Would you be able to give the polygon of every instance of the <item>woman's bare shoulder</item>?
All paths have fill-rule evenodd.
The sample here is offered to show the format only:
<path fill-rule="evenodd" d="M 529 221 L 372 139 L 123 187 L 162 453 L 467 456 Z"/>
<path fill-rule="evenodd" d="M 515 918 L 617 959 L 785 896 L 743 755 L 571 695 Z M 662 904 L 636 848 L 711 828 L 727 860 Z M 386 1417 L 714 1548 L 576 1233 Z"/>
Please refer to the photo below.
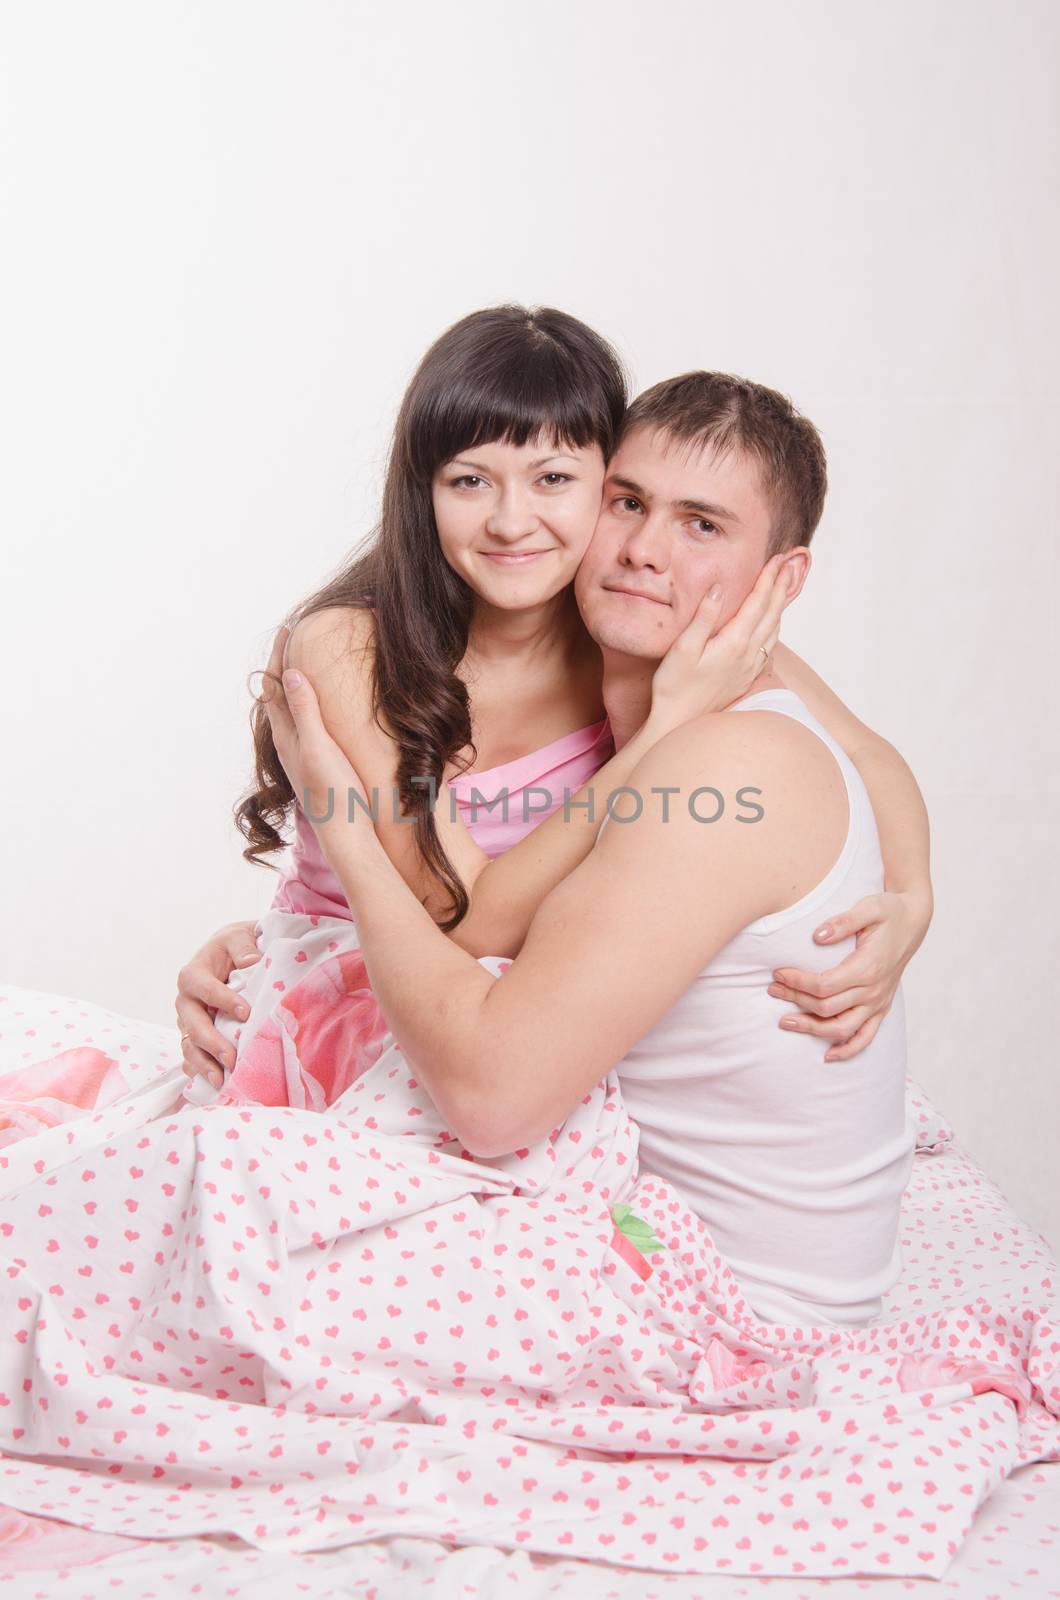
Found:
<path fill-rule="evenodd" d="M 311 678 L 316 673 L 351 672 L 358 677 L 370 668 L 374 641 L 374 617 L 368 608 L 349 605 L 333 605 L 311 612 L 297 621 L 288 638 L 285 653 L 285 666 L 302 668 Z"/>

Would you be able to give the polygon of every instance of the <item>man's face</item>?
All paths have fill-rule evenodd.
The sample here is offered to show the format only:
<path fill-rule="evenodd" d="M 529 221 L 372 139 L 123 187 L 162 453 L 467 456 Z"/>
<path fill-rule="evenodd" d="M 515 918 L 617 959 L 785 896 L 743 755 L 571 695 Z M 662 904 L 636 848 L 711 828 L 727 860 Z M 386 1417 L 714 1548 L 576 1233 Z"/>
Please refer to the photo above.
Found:
<path fill-rule="evenodd" d="M 602 648 L 649 659 L 661 659 L 715 582 L 723 587 L 723 600 L 716 628 L 736 613 L 765 563 L 774 510 L 761 489 L 758 463 L 740 451 L 717 456 L 711 447 L 688 447 L 644 426 L 627 435 L 608 466 L 600 515 L 592 540 L 575 578 L 575 596 L 587 629 Z M 791 599 L 797 593 L 809 564 L 808 550 L 792 550 Z"/>

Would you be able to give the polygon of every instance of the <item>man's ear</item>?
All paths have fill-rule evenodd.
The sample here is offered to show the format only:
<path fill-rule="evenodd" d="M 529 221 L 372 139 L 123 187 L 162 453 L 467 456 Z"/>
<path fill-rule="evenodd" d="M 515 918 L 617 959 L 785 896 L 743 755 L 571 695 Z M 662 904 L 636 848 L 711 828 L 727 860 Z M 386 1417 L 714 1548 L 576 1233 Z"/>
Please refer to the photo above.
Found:
<path fill-rule="evenodd" d="M 800 593 L 808 576 L 812 562 L 812 554 L 806 546 L 799 546 L 790 551 L 781 565 L 786 573 L 789 589 L 786 605 L 791 603 Z"/>

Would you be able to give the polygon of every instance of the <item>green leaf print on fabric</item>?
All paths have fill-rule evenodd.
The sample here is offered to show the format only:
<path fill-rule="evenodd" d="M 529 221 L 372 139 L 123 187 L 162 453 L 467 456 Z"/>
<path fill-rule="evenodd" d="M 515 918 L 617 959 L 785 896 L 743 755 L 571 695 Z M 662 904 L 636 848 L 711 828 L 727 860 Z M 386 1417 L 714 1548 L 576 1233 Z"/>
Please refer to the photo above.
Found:
<path fill-rule="evenodd" d="M 622 1203 L 613 1207 L 611 1213 L 615 1226 L 644 1256 L 668 1248 L 663 1241 L 658 1238 L 651 1225 L 635 1215 L 628 1204 Z"/>

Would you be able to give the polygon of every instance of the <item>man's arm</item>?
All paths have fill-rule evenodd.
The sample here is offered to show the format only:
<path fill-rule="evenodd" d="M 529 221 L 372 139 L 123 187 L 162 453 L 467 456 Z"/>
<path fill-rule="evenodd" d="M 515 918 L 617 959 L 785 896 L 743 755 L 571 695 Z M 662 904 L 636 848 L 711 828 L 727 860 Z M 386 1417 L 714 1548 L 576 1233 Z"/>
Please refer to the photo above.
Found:
<path fill-rule="evenodd" d="M 934 909 L 930 870 L 930 832 L 926 805 L 913 773 L 896 748 L 858 719 L 832 690 L 802 659 L 784 645 L 778 645 L 775 654 L 776 669 L 783 682 L 802 698 L 810 711 L 836 740 L 859 771 L 867 789 L 876 820 L 885 870 L 885 889 L 906 896 L 920 910 L 925 933 Z"/>
<path fill-rule="evenodd" d="M 444 937 L 402 886 L 376 842 L 354 829 L 336 830 L 324 847 L 351 900 L 372 987 L 400 1046 L 447 1122 L 473 1152 L 488 1157 L 529 1143 L 551 1130 L 666 1012 L 710 960 L 740 929 L 767 912 L 793 903 L 826 873 L 838 855 L 847 818 L 846 788 L 827 747 L 790 719 L 762 712 L 705 716 L 667 736 L 638 764 L 631 783 L 646 799 L 640 821 L 609 823 L 588 859 L 550 893 L 535 917 L 520 955 L 498 981 Z M 717 823 L 696 821 L 687 803 L 692 791 L 708 784 L 729 799 Z M 763 819 L 741 823 L 736 790 L 751 784 L 762 790 Z M 663 822 L 661 798 L 652 788 L 678 785 Z"/>

